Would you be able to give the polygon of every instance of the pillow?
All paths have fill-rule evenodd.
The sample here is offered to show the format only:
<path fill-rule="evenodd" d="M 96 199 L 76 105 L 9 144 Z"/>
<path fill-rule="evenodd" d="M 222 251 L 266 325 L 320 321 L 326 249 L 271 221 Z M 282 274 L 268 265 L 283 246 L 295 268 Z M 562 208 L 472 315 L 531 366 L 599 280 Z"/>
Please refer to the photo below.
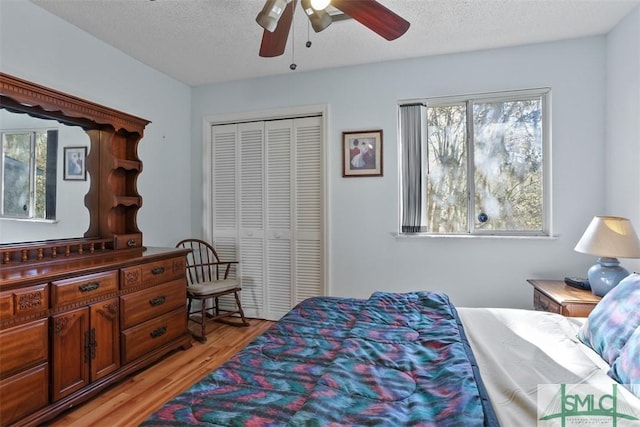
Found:
<path fill-rule="evenodd" d="M 628 340 L 622 349 L 618 357 L 613 364 L 608 374 L 617 381 L 625 386 L 635 395 L 640 398 L 640 327 L 638 327 Z"/>
<path fill-rule="evenodd" d="M 610 365 L 615 361 L 624 345 L 640 324 L 640 274 L 633 273 L 626 277 L 615 287 L 605 295 L 592 311 L 578 333 L 578 338 L 595 351 Z"/>

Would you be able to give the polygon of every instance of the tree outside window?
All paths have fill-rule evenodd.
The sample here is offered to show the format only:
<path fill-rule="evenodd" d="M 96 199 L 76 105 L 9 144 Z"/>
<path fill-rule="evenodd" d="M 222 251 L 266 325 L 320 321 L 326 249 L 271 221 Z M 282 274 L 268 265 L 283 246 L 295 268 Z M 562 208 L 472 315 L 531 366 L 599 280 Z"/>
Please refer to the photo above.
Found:
<path fill-rule="evenodd" d="M 436 234 L 548 235 L 546 207 L 549 197 L 545 175 L 548 161 L 548 127 L 547 110 L 549 91 L 545 89 L 484 95 L 480 97 L 462 97 L 425 100 L 425 135 L 422 139 L 424 190 L 421 194 L 420 232 Z M 410 191 L 402 194 L 417 194 Z"/>
<path fill-rule="evenodd" d="M 57 130 L 28 130 L 20 131 L 2 132 L 2 143 L 0 151 L 2 161 L 0 165 L 0 186 L 1 190 L 0 207 L 0 216 L 13 218 L 36 219 L 55 219 L 55 206 L 57 147 Z"/>

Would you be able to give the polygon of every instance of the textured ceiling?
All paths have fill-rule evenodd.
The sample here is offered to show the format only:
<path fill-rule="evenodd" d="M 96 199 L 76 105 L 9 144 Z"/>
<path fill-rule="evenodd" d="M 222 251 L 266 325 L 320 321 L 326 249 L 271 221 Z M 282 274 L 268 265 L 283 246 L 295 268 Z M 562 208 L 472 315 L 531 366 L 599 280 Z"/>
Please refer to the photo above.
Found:
<path fill-rule="evenodd" d="M 32 2 L 142 62 L 190 86 L 302 71 L 415 57 L 567 39 L 607 33 L 628 13 L 640 4 L 640 0 L 380 0 L 378 1 L 409 21 L 411 26 L 406 34 L 394 41 L 388 42 L 354 20 L 335 22 L 320 34 L 313 33 L 300 6 L 295 11 L 293 42 L 290 36 L 285 55 L 275 58 L 262 58 L 257 56 L 263 31 L 254 20 L 265 0 L 32 0 Z M 291 71 L 288 65 L 295 60 L 297 71 Z M 311 48 L 304 47 L 308 39 L 312 42 Z"/>

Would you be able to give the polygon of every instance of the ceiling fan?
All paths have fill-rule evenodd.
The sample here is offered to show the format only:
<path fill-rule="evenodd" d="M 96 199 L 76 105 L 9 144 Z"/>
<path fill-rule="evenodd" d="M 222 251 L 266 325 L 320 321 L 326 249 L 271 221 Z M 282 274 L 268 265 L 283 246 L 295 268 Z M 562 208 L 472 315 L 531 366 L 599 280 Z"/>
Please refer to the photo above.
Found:
<path fill-rule="evenodd" d="M 364 25 L 387 40 L 393 40 L 401 36 L 408 30 L 410 23 L 375 0 L 300 0 L 302 8 L 308 17 L 315 32 L 320 32 L 330 25 L 334 21 L 326 9 L 329 5 Z M 276 57 L 284 53 L 293 18 L 293 14 L 299 0 L 267 0 L 265 6 L 255 19 L 264 29 L 259 55 L 263 57 Z"/>

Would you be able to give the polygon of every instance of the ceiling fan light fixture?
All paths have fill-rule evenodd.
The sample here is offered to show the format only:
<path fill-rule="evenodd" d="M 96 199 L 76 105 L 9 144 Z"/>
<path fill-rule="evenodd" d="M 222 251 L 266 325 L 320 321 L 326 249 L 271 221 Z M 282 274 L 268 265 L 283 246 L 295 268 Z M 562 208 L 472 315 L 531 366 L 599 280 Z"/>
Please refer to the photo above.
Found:
<path fill-rule="evenodd" d="M 312 8 L 318 11 L 326 9 L 330 4 L 332 0 L 311 0 L 310 3 Z"/>
<path fill-rule="evenodd" d="M 332 19 L 329 13 L 324 10 L 315 10 L 311 5 L 314 0 L 301 0 L 301 5 L 308 18 L 310 21 L 312 27 L 316 33 L 320 32 L 326 28 L 332 23 Z"/>
<path fill-rule="evenodd" d="M 292 0 L 267 0 L 263 8 L 256 18 L 256 21 L 261 27 L 270 32 L 274 32 L 278 22 L 283 13 L 285 8 Z"/>

